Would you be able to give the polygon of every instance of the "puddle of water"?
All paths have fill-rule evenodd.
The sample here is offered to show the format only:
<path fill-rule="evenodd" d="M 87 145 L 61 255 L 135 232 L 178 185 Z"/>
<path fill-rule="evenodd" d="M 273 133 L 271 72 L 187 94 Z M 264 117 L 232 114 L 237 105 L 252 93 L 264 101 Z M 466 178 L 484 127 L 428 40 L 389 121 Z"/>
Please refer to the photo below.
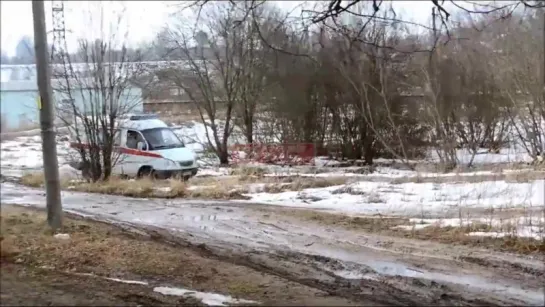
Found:
<path fill-rule="evenodd" d="M 202 292 L 189 290 L 181 288 L 165 287 L 154 287 L 153 291 L 165 295 L 180 296 L 185 297 L 190 296 L 200 300 L 205 304 L 211 306 L 226 306 L 226 304 L 258 304 L 258 302 L 249 300 L 240 299 L 236 299 L 230 296 L 213 293 Z"/>
<path fill-rule="evenodd" d="M 545 298 L 543 294 L 544 289 L 531 289 L 525 290 L 516 285 L 509 285 L 499 282 L 492 281 L 476 276 L 470 275 L 448 274 L 417 269 L 413 268 L 401 263 L 391 261 L 378 261 L 372 258 L 371 255 L 366 256 L 360 253 L 353 253 L 343 250 L 334 250 L 321 246 L 314 246 L 312 254 L 325 256 L 331 258 L 349 262 L 361 268 L 354 267 L 344 268 L 341 270 L 335 270 L 334 273 L 341 277 L 348 276 L 347 279 L 357 279 L 360 275 L 362 279 L 366 279 L 372 276 L 382 275 L 389 276 L 402 276 L 412 278 L 417 278 L 461 285 L 465 285 L 470 289 L 478 289 L 498 293 L 510 298 L 518 298 L 530 304 L 534 304 L 538 306 L 542 306 L 544 302 Z M 367 271 L 365 268 L 369 268 L 376 273 L 361 273 Z"/>
<path fill-rule="evenodd" d="M 393 276 L 398 276 L 396 275 L 415 278 L 424 278 L 427 272 L 410 268 L 404 265 L 396 263 L 384 262 L 374 261 L 376 262 L 370 261 L 372 262 L 367 263 L 373 270 L 379 274 Z"/>
<path fill-rule="evenodd" d="M 201 225 L 200 227 L 199 225 L 199 229 L 203 230 L 204 231 L 210 231 L 215 230 L 215 227 Z"/>
<path fill-rule="evenodd" d="M 347 279 L 353 279 L 360 280 L 358 279 L 375 280 L 379 280 L 380 278 L 381 277 L 377 274 L 365 273 L 359 273 L 354 271 L 346 270 L 341 270 L 337 271 L 332 272 L 338 276 Z"/>
<path fill-rule="evenodd" d="M 232 218 L 227 216 L 215 214 L 210 214 L 212 215 L 207 215 L 187 216 L 177 216 L 177 218 L 181 218 L 182 220 L 189 221 L 197 222 L 206 221 L 218 221 L 231 220 Z"/>

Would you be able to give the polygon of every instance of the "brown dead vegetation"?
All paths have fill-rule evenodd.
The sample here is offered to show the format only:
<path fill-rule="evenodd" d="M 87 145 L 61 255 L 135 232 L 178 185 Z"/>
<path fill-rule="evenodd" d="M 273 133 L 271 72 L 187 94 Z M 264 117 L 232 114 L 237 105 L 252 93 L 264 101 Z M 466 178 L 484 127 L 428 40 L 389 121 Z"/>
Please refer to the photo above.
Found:
<path fill-rule="evenodd" d="M 13 273 L 13 267 L 21 267 L 24 272 L 34 272 L 23 276 L 26 284 L 33 284 L 32 295 L 48 296 L 47 280 L 42 280 L 44 276 L 56 274 L 54 278 L 55 284 L 60 284 L 61 280 L 60 274 L 69 274 L 63 278 L 71 282 L 66 283 L 66 290 L 54 289 L 55 296 L 63 295 L 63 291 L 72 293 L 85 282 L 79 274 L 85 273 L 104 278 L 116 278 L 151 282 L 149 286 L 123 284 L 98 278 L 98 282 L 116 289 L 124 287 L 131 289 L 150 299 L 145 305 L 180 305 L 200 303 L 193 301 L 184 301 L 185 297 L 163 296 L 153 292 L 153 284 L 178 286 L 199 291 L 227 294 L 234 297 L 257 301 L 264 305 L 311 304 L 330 305 L 335 306 L 352 304 L 348 300 L 332 296 L 326 297 L 321 291 L 243 266 L 208 257 L 198 248 L 164 243 L 158 238 L 147 237 L 104 223 L 85 220 L 66 214 L 62 231 L 70 237 L 66 239 L 55 238 L 47 229 L 45 213 L 36 209 L 4 205 L 0 216 L 2 279 L 2 300 L 9 296 L 17 295 L 24 296 L 30 293 L 4 293 L 4 287 L 12 286 L 14 282 L 8 275 Z M 88 288 L 87 297 L 94 298 L 96 287 Z M 109 301 L 118 304 L 123 299 Z M 23 297 L 23 303 L 31 300 Z M 94 284 L 93 278 L 86 283 Z"/>
<path fill-rule="evenodd" d="M 154 180 L 147 178 L 132 180 L 123 179 L 118 177 L 111 177 L 108 181 L 89 182 L 65 179 L 61 179 L 62 189 L 83 192 L 148 198 L 152 197 L 161 198 L 188 198 L 211 199 L 248 199 L 243 194 L 249 192 L 252 184 L 263 183 L 263 192 L 276 193 L 287 191 L 299 191 L 310 188 L 320 188 L 345 184 L 349 180 L 345 177 L 327 177 L 321 178 L 297 176 L 273 177 L 262 177 L 262 172 L 255 169 L 244 168 L 237 171 L 240 175 L 217 177 L 196 177 L 187 182 L 174 179 L 164 180 Z M 23 175 L 20 182 L 26 186 L 39 187 L 44 185 L 43 173 L 31 173 Z"/>
<path fill-rule="evenodd" d="M 482 223 L 473 223 L 468 226 L 458 227 L 450 227 L 452 226 L 441 227 L 433 225 L 423 228 L 414 228 L 411 230 L 396 228 L 396 226 L 409 225 L 411 224 L 408 218 L 379 216 L 375 217 L 354 217 L 343 215 L 324 212 L 301 210 L 292 210 L 289 215 L 316 222 L 321 224 L 333 226 L 338 226 L 353 230 L 360 230 L 366 232 L 378 233 L 398 237 L 422 240 L 429 240 L 449 244 L 457 244 L 488 248 L 495 250 L 519 253 L 522 254 L 541 254 L 545 253 L 545 241 L 536 240 L 531 238 L 517 237 L 514 232 L 513 235 L 502 237 L 487 237 L 469 236 L 469 232 L 495 232 L 508 231 L 507 225 L 501 229 Z"/>
<path fill-rule="evenodd" d="M 231 190 L 227 187 L 223 186 L 208 186 L 201 189 L 189 189 L 188 184 L 182 181 L 174 179 L 164 180 L 153 180 L 148 178 L 144 178 L 135 180 L 127 180 L 116 177 L 112 177 L 106 181 L 90 182 L 76 181 L 65 179 L 61 180 L 61 185 L 63 189 L 67 190 L 90 193 L 96 193 L 112 195 L 118 195 L 130 197 L 154 198 L 195 198 L 218 199 L 246 199 L 240 192 Z M 44 178 L 42 173 L 33 173 L 24 175 L 21 179 L 22 184 L 33 187 L 41 187 L 44 183 Z"/>

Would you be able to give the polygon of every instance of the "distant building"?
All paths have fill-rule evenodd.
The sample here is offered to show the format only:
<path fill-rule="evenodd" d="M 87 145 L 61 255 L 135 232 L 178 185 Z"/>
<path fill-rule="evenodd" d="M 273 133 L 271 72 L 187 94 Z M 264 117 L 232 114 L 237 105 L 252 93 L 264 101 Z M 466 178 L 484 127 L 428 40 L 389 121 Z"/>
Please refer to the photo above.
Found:
<path fill-rule="evenodd" d="M 15 82 L 1 82 L 0 100 L 1 126 L 2 131 L 9 130 L 16 130 L 30 128 L 38 124 L 37 101 L 38 93 L 36 81 L 19 81 Z"/>
<path fill-rule="evenodd" d="M 38 126 L 39 122 L 39 116 L 38 101 L 39 93 L 36 81 L 10 81 L 6 82 L 1 82 L 0 99 L 0 106 L 2 130 L 23 130 Z M 82 114 L 100 97 L 100 91 L 90 86 L 86 86 L 81 82 L 73 84 L 80 84 L 71 88 L 71 96 L 57 89 L 63 88 L 59 81 L 52 81 L 53 93 L 53 99 L 57 106 L 64 105 L 75 105 Z M 117 102 L 127 106 L 127 110 L 133 112 L 139 112 L 143 111 L 142 90 L 137 86 L 132 84 L 123 89 Z M 57 115 L 62 112 L 57 108 Z"/>
<path fill-rule="evenodd" d="M 4 65 L 0 66 L 1 78 L 1 103 L 2 127 L 6 126 L 7 129 L 21 129 L 38 124 L 38 117 L 37 100 L 38 94 L 36 74 L 36 68 L 35 64 L 23 65 Z M 141 76 L 140 80 L 134 77 L 135 82 L 123 92 L 120 101 L 134 101 L 135 106 L 133 111 L 144 111 L 143 102 L 155 102 L 156 108 L 145 108 L 147 109 L 161 111 L 165 109 L 176 111 L 176 107 L 183 109 L 181 105 L 186 105 L 190 100 L 182 90 L 172 84 L 149 79 L 150 73 L 164 70 L 168 68 L 189 69 L 190 65 L 183 61 L 152 61 L 146 62 L 123 63 L 124 73 Z M 79 80 L 88 78 L 93 74 L 88 70 L 93 64 L 79 63 L 73 63 L 73 69 Z M 60 103 L 69 98 L 54 90 L 54 98 Z M 75 105 L 81 105 L 87 100 L 83 94 L 77 95 L 73 89 L 73 96 L 79 97 Z M 60 80 L 53 77 L 52 82 L 53 88 L 59 88 Z M 52 72 L 63 68 L 62 64 L 52 64 Z M 89 90 L 78 90 L 89 95 Z M 113 63 L 113 67 L 119 67 L 118 63 Z M 81 84 L 81 82 L 73 82 L 70 84 Z"/>

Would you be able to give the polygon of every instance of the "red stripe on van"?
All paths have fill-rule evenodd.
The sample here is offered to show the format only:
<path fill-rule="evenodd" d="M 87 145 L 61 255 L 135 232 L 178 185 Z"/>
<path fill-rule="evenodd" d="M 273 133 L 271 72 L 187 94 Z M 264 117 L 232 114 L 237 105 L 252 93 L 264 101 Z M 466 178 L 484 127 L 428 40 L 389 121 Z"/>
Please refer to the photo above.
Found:
<path fill-rule="evenodd" d="M 124 154 L 132 155 L 149 157 L 158 158 L 163 158 L 162 156 L 158 154 L 145 151 L 141 151 L 136 149 L 125 148 L 121 147 L 115 147 L 114 150 Z M 72 142 L 70 145 L 71 148 L 90 148 L 89 144 L 81 144 Z"/>
<path fill-rule="evenodd" d="M 121 153 L 126 154 L 139 156 L 143 156 L 157 158 L 162 158 L 162 156 L 158 154 L 145 151 L 135 150 L 137 149 L 124 148 L 123 147 L 116 149 L 119 150 Z"/>

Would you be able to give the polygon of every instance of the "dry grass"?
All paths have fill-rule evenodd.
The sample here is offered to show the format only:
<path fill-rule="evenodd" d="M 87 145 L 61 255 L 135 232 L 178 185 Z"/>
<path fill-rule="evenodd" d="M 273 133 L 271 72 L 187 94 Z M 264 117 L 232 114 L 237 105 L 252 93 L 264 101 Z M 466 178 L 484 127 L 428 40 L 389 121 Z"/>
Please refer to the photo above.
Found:
<path fill-rule="evenodd" d="M 147 237 L 123 230 L 113 225 L 74 218 L 70 214 L 65 214 L 63 232 L 69 234 L 69 239 L 57 239 L 46 231 L 45 212 L 27 208 L 3 205 L 0 214 L 0 232 L 2 236 L 0 256 L 2 264 L 15 265 L 26 271 L 42 275 L 49 271 L 76 273 L 90 273 L 100 276 L 132 280 L 153 281 L 148 289 L 152 292 L 153 285 L 158 283 L 209 292 L 220 293 L 260 302 L 264 305 L 301 305 L 305 304 L 314 305 L 321 303 L 332 306 L 346 306 L 348 301 L 331 297 L 320 296 L 317 290 L 276 276 L 252 269 L 246 266 L 233 264 L 233 260 L 226 254 L 227 260 L 223 261 L 214 257 L 208 257 L 201 247 L 185 247 L 185 242 L 177 246 L 175 239 L 169 239 L 169 243 L 160 242 L 161 235 Z M 189 304 L 178 297 L 173 297 L 173 301 L 140 303 L 142 305 L 197 306 L 193 303 Z M 104 281 L 104 287 L 124 285 L 117 283 L 111 285 Z M 50 280 L 58 287 L 59 279 Z M 34 295 L 43 290 L 33 288 Z M 62 291 L 54 290 L 56 295 L 62 295 Z M 37 278 L 33 277 L 29 281 L 34 282 Z M 140 296 L 145 295 L 141 288 Z M 123 293 L 113 291 L 114 295 Z M 73 282 L 78 281 L 72 276 Z M 72 291 L 74 286 L 68 286 Z"/>
<path fill-rule="evenodd" d="M 249 295 L 260 292 L 261 290 L 255 283 L 241 282 L 239 283 L 232 283 L 229 287 L 229 292 L 235 295 L 239 296 L 246 297 Z"/>
<path fill-rule="evenodd" d="M 332 186 L 343 185 L 348 182 L 348 177 L 322 177 L 324 178 L 308 177 L 293 176 L 291 177 L 278 177 L 271 180 L 263 188 L 264 192 L 271 193 L 278 193 L 286 191 L 301 191 L 305 189 L 318 188 L 323 188 Z"/>
<path fill-rule="evenodd" d="M 246 192 L 242 189 L 238 189 L 229 187 L 229 186 L 216 185 L 214 186 L 209 186 L 201 188 L 197 188 L 190 190 L 190 194 L 192 198 L 207 199 L 218 199 L 222 200 L 235 199 L 250 199 L 242 194 Z"/>
<path fill-rule="evenodd" d="M 383 234 L 391 236 L 422 240 L 429 240 L 447 244 L 456 244 L 483 247 L 501 251 L 513 252 L 523 254 L 541 254 L 545 253 L 545 241 L 521 237 L 517 237 L 515 233 L 511 232 L 514 235 L 503 237 L 487 237 L 469 236 L 469 232 L 484 232 L 509 231 L 508 226 L 499 229 L 484 223 L 476 223 L 461 227 L 441 227 L 433 225 L 420 229 L 413 228 L 412 230 L 408 230 L 396 228 L 396 226 L 409 225 L 411 224 L 408 218 L 396 217 L 353 217 L 337 214 L 322 212 L 303 210 L 292 210 L 289 214 L 292 216 L 330 226 L 338 226 L 353 230 Z"/>
<path fill-rule="evenodd" d="M 239 176 L 245 178 L 249 177 L 260 178 L 264 176 L 267 172 L 268 171 L 264 168 L 260 167 L 246 166 L 242 166 L 240 167 L 236 167 L 231 169 L 230 171 L 230 175 L 233 176 Z"/>
<path fill-rule="evenodd" d="M 66 219 L 62 231 L 71 235 L 69 240 L 55 239 L 48 230 L 45 220 L 45 214 L 39 211 L 24 209 L 14 207 L 7 210 L 1 210 L 1 232 L 3 237 L 1 251 L 3 259 L 7 258 L 19 263 L 24 263 L 36 266 L 45 266 L 70 270 L 76 266 L 82 267 L 86 270 L 108 274 L 107 270 L 111 270 L 112 274 L 116 270 L 128 270 L 134 273 L 150 274 L 154 275 L 161 272 L 167 273 L 176 263 L 180 263 L 181 258 L 167 248 L 158 248 L 157 244 L 150 244 L 145 241 L 132 240 L 114 235 L 109 235 L 113 227 L 100 227 L 89 222 Z"/>
<path fill-rule="evenodd" d="M 409 231 L 401 230 L 392 230 L 390 232 L 402 237 L 413 238 L 423 240 L 431 240 L 449 244 L 458 244 L 475 246 L 491 248 L 496 250 L 512 252 L 523 254 L 541 254 L 545 253 L 545 241 L 541 241 L 530 238 L 518 237 L 514 235 L 502 237 L 487 237 L 469 236 L 469 232 L 493 232 L 497 230 L 485 224 L 476 224 L 471 226 L 457 227 L 448 226 L 444 227 L 434 226 L 429 226 L 421 229 Z"/>
<path fill-rule="evenodd" d="M 229 188 L 221 185 L 204 187 L 199 189 L 189 189 L 187 184 L 182 181 L 173 179 L 165 180 L 153 180 L 148 178 L 144 178 L 136 180 L 129 180 L 113 177 L 108 180 L 91 183 L 87 182 L 75 182 L 68 180 L 61 180 L 61 185 L 63 189 L 81 192 L 106 194 L 111 195 L 118 195 L 130 197 L 155 198 L 195 198 L 218 199 L 244 199 L 245 197 L 239 193 L 231 191 Z M 24 175 L 21 179 L 21 183 L 28 186 L 37 187 L 43 186 L 44 182 L 44 178 L 42 173 L 31 173 Z"/>
<path fill-rule="evenodd" d="M 290 215 L 308 220 L 315 221 L 321 224 L 345 227 L 346 228 L 356 230 L 361 230 L 371 232 L 377 232 L 386 231 L 393 227 L 408 223 L 409 219 L 405 218 L 389 217 L 354 217 L 338 214 L 306 210 L 291 210 Z"/>
<path fill-rule="evenodd" d="M 278 193 L 286 191 L 299 191 L 311 188 L 321 188 L 346 184 L 348 177 L 327 177 L 323 178 L 294 176 L 278 177 L 262 177 L 263 171 L 258 168 L 236 168 L 234 172 L 239 172 L 240 176 L 208 177 L 195 177 L 187 183 L 176 179 L 162 180 L 153 180 L 146 178 L 135 180 L 129 180 L 113 177 L 106 181 L 91 183 L 80 181 L 61 180 L 61 185 L 63 189 L 81 192 L 128 196 L 128 197 L 185 198 L 212 199 L 249 199 L 242 194 L 250 192 L 250 184 L 263 183 L 263 192 Z M 44 185 L 44 178 L 42 173 L 30 173 L 24 175 L 21 179 L 22 184 L 33 187 L 40 187 Z"/>
<path fill-rule="evenodd" d="M 321 188 L 345 184 L 349 181 L 349 177 L 314 177 L 292 176 L 263 176 L 254 174 L 263 174 L 259 170 L 244 168 L 240 170 L 233 169 L 233 172 L 241 175 L 237 175 L 214 177 L 196 177 L 190 180 L 190 184 L 198 186 L 219 188 L 230 191 L 235 190 L 241 193 L 248 193 L 252 184 L 263 184 L 263 192 L 274 193 L 278 193 L 286 191 L 299 191 L 310 188 Z"/>
<path fill-rule="evenodd" d="M 152 180 L 148 179 L 143 179 L 132 181 L 115 178 L 111 178 L 110 180 L 93 183 L 77 183 L 68 187 L 69 189 L 83 192 L 94 193 L 129 196 L 130 197 L 152 197 L 155 193 L 154 184 Z"/>
<path fill-rule="evenodd" d="M 29 173 L 22 176 L 21 181 L 22 184 L 33 187 L 40 187 L 44 185 L 45 179 L 44 174 L 42 173 Z"/>

